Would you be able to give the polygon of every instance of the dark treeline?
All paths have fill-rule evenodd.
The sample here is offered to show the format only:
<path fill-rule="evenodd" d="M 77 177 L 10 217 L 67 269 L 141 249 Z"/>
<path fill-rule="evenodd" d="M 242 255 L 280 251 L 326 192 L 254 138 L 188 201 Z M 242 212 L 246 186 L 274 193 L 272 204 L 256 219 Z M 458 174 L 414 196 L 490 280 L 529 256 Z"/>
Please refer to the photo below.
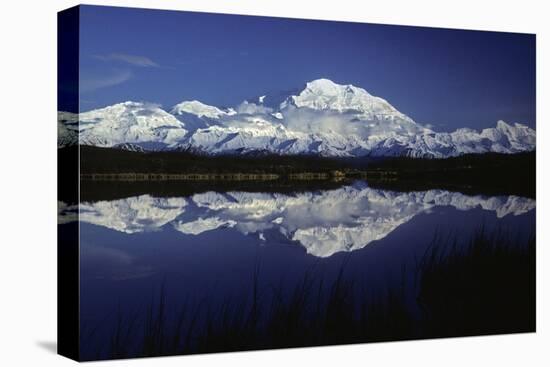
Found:
<path fill-rule="evenodd" d="M 144 181 L 96 180 L 82 180 L 80 186 L 80 200 L 84 202 L 93 202 L 103 200 L 113 200 L 148 194 L 155 197 L 184 197 L 209 191 L 222 192 L 234 191 L 279 193 L 290 194 L 309 191 L 336 189 L 344 184 L 353 182 L 349 180 L 336 181 L 332 180 L 286 180 L 247 181 Z"/>
<path fill-rule="evenodd" d="M 256 156 L 242 155 L 199 155 L 187 152 L 166 151 L 152 152 L 134 152 L 116 149 L 81 146 L 80 153 L 81 173 L 85 174 L 100 173 L 125 173 L 129 172 L 152 173 L 233 173 L 237 172 L 287 174 L 314 171 L 327 171 L 336 170 L 341 166 L 338 160 L 314 156 L 291 156 L 269 155 Z"/>
<path fill-rule="evenodd" d="M 78 202 L 79 179 L 79 162 L 78 151 L 76 147 L 72 147 L 68 148 L 58 149 L 57 153 L 57 180 L 58 182 L 57 187 L 58 199 L 68 204 L 74 204 Z"/>
<path fill-rule="evenodd" d="M 531 152 L 514 154 L 475 154 L 443 159 L 392 158 L 378 161 L 373 161 L 368 164 L 368 178 L 369 186 L 398 191 L 412 191 L 434 189 L 443 189 L 462 192 L 468 194 L 507 195 L 511 194 L 535 198 L 536 194 L 536 152 Z"/>
<path fill-rule="evenodd" d="M 80 151 L 81 194 L 81 200 L 113 199 L 147 193 L 160 196 L 179 196 L 213 190 L 285 192 L 335 188 L 357 178 L 366 179 L 371 187 L 396 191 L 422 191 L 432 189 L 442 189 L 470 194 L 535 196 L 535 152 L 512 154 L 476 154 L 445 159 L 397 158 L 327 158 L 315 156 L 243 155 L 222 155 L 212 156 L 198 155 L 187 152 L 134 152 L 116 149 L 81 146 Z M 276 180 L 254 180 L 235 182 L 220 180 L 158 182 L 130 182 L 124 179 L 101 182 L 91 180 L 85 175 L 98 174 L 120 174 L 124 173 L 171 174 L 187 174 L 191 173 L 218 174 L 230 173 L 274 174 L 280 177 Z M 77 146 L 59 150 L 60 169 L 77 156 Z M 289 175 L 305 172 L 327 173 L 325 181 L 317 179 L 289 180 Z M 60 190 L 61 201 L 66 195 L 73 202 L 74 190 Z M 333 182 L 335 171 L 343 175 L 338 177 L 339 182 Z"/>
<path fill-rule="evenodd" d="M 287 296 L 283 296 L 283 290 L 276 286 L 260 290 L 261 267 L 255 266 L 245 299 L 231 298 L 219 305 L 168 307 L 169 295 L 162 289 L 155 301 L 145 306 L 142 313 L 114 312 L 108 339 L 93 332 L 98 325 L 83 325 L 83 356 L 85 360 L 154 356 L 339 344 L 526 332 L 535 332 L 535 237 L 521 243 L 516 243 L 499 231 L 491 233 L 481 230 L 464 246 L 456 246 L 456 239 L 435 238 L 423 257 L 418 260 L 413 270 L 415 281 L 406 290 L 404 283 L 377 294 L 361 291 L 354 280 L 346 275 L 346 262 L 343 263 L 335 279 L 329 282 L 311 272 L 306 272 L 303 278 Z M 412 290 L 412 299 L 406 299 Z"/>
<path fill-rule="evenodd" d="M 248 155 L 199 155 L 188 152 L 165 151 L 151 152 L 135 152 L 118 149 L 80 146 L 80 169 L 83 174 L 136 172 L 149 173 L 177 173 L 248 172 L 285 174 L 292 173 L 342 170 L 347 172 L 360 171 L 391 171 L 403 174 L 435 172 L 447 172 L 469 170 L 500 170 L 512 177 L 511 169 L 521 173 L 535 171 L 535 152 L 508 154 L 489 153 L 483 154 L 472 154 L 443 159 L 413 158 L 404 157 L 382 158 L 361 157 L 357 158 L 334 158 L 309 155 L 298 155 L 290 156 L 265 154 L 256 156 Z M 74 153 L 75 147 L 61 149 L 60 155 Z"/>
<path fill-rule="evenodd" d="M 370 160 L 360 167 L 365 167 L 371 170 L 387 170 L 412 171 L 437 171 L 457 169 L 478 168 L 519 168 L 526 164 L 531 165 L 534 170 L 536 152 L 532 151 L 512 154 L 497 153 L 469 154 L 442 159 L 419 158 L 401 157 L 391 157 L 383 159 Z"/>

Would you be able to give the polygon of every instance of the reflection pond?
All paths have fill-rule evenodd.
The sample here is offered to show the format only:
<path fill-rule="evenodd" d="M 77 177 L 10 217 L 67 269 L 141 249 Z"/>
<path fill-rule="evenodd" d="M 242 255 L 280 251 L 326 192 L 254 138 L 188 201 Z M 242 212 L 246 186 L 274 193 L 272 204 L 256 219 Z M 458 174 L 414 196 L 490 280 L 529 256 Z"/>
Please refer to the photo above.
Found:
<path fill-rule="evenodd" d="M 367 183 L 360 181 L 334 189 L 290 193 L 226 192 L 207 191 L 184 197 L 158 197 L 143 195 L 107 201 L 82 202 L 79 206 L 59 202 L 60 226 L 80 226 L 81 346 L 83 359 L 93 359 L 268 348 L 490 333 L 532 331 L 534 319 L 534 256 L 535 200 L 526 197 L 469 195 L 441 190 L 398 192 L 370 188 Z M 521 316 L 502 325 L 502 320 L 487 321 L 487 314 L 494 314 L 494 305 L 507 301 L 503 297 L 520 300 L 510 303 Z M 491 290 L 505 289 L 509 294 L 495 292 L 480 306 L 442 304 L 439 298 L 456 296 L 461 302 L 488 292 L 482 288 L 485 277 Z M 520 293 L 513 293 L 515 282 Z M 468 274 L 478 280 L 472 284 Z"/>

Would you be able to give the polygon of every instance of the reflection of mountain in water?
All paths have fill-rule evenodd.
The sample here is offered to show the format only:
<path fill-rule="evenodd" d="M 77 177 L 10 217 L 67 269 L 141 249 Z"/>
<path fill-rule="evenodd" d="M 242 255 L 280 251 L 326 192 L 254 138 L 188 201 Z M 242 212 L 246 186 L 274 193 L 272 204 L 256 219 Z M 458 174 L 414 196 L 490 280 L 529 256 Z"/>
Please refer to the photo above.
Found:
<path fill-rule="evenodd" d="M 535 200 L 514 196 L 487 197 L 483 196 L 469 196 L 459 193 L 438 190 L 404 193 L 372 189 L 362 182 L 335 190 L 292 194 L 231 192 L 224 193 L 208 192 L 185 198 L 154 198 L 148 195 L 118 200 L 81 204 L 80 219 L 85 222 L 106 227 L 129 234 L 154 230 L 170 223 L 175 229 L 185 234 L 198 235 L 204 232 L 229 226 L 245 234 L 253 234 L 263 240 L 270 239 L 298 241 L 312 255 L 326 257 L 340 251 L 350 251 L 362 248 L 371 242 L 382 238 L 415 216 L 437 206 L 451 206 L 459 210 L 467 210 L 478 208 L 494 212 L 500 218 L 509 215 L 519 215 L 535 209 Z M 67 220 L 66 212 L 75 209 L 60 205 L 60 216 Z"/>
<path fill-rule="evenodd" d="M 80 219 L 85 222 L 107 227 L 122 232 L 130 234 L 158 229 L 162 226 L 175 220 L 178 216 L 184 212 L 188 201 L 184 198 L 155 198 L 147 195 L 136 197 L 132 197 L 124 199 L 111 201 L 102 201 L 91 204 L 83 203 L 80 209 Z"/>

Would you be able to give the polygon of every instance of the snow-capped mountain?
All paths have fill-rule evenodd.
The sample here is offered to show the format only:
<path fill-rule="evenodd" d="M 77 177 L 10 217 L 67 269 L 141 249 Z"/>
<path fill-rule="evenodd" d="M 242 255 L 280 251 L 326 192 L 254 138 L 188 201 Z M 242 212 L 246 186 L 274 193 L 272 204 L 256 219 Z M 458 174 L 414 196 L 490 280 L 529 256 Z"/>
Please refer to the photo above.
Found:
<path fill-rule="evenodd" d="M 184 101 L 176 105 L 168 113 L 157 105 L 139 102 L 127 102 L 82 113 L 77 117 L 80 124 L 75 124 L 75 117 L 60 111 L 59 134 L 59 147 L 79 143 L 85 145 L 140 149 L 189 149 L 208 154 L 226 154 L 258 151 L 284 155 L 297 154 L 312 154 L 343 157 L 364 156 L 408 156 L 441 158 L 469 153 L 481 153 L 490 152 L 511 153 L 535 150 L 536 131 L 522 124 L 509 124 L 500 120 L 495 127 L 477 131 L 470 129 L 460 129 L 450 133 L 433 131 L 421 125 L 399 111 L 384 99 L 372 95 L 364 89 L 351 85 L 340 85 L 325 78 L 308 82 L 303 89 L 287 94 L 264 95 L 242 103 L 232 108 L 220 108 L 197 101 Z"/>
<path fill-rule="evenodd" d="M 515 196 L 470 196 L 455 192 L 436 190 L 406 193 L 374 189 L 363 183 L 360 182 L 334 190 L 305 192 L 294 194 L 235 192 L 207 192 L 183 198 L 154 198 L 148 195 L 117 200 L 82 203 L 80 207 L 80 221 L 127 233 L 137 233 L 156 230 L 164 226 L 171 226 L 177 231 L 187 235 L 200 235 L 205 232 L 223 228 L 229 228 L 260 239 L 296 243 L 304 247 L 308 253 L 320 257 L 326 257 L 338 252 L 361 249 L 376 240 L 382 239 L 403 224 L 422 213 L 427 213 L 437 207 L 449 206 L 461 211 L 481 209 L 491 212 L 499 218 L 524 214 L 535 209 L 536 200 Z M 77 220 L 77 206 L 72 207 L 59 203 L 59 215 L 61 224 Z"/>
<path fill-rule="evenodd" d="M 107 147 L 112 147 L 127 144 L 141 145 L 145 148 L 152 147 L 164 147 L 181 141 L 187 133 L 184 124 L 173 115 L 163 110 L 158 105 L 136 102 L 125 102 L 103 108 L 86 112 L 79 114 L 79 126 L 80 144 Z"/>
<path fill-rule="evenodd" d="M 280 108 L 283 109 L 291 105 L 301 108 L 307 108 L 315 110 L 325 110 L 337 111 L 341 113 L 352 111 L 357 113 L 356 116 L 361 120 L 381 124 L 390 124 L 394 122 L 405 128 L 409 128 L 415 131 L 419 132 L 424 130 L 411 119 L 397 110 L 385 100 L 379 97 L 372 96 L 364 89 L 356 87 L 352 85 L 339 85 L 327 79 L 319 79 L 307 83 L 305 89 L 301 91 L 298 95 L 291 95 L 286 100 L 281 103 Z"/>
<path fill-rule="evenodd" d="M 78 139 L 79 135 L 78 130 L 78 114 L 74 113 L 58 111 L 58 121 L 57 125 L 58 129 L 58 148 L 74 145 L 78 144 Z"/>
<path fill-rule="evenodd" d="M 185 113 L 195 115 L 200 118 L 204 117 L 212 119 L 218 119 L 225 116 L 236 114 L 236 111 L 232 109 L 224 110 L 218 108 L 214 106 L 207 105 L 197 100 L 191 101 L 185 101 L 178 104 L 173 107 L 170 113 L 174 115 L 181 115 Z"/>
<path fill-rule="evenodd" d="M 182 122 L 190 135 L 200 129 L 205 129 L 211 126 L 219 125 L 220 120 L 229 116 L 235 115 L 237 113 L 233 108 L 225 109 L 221 109 L 217 107 L 208 105 L 196 100 L 191 101 L 184 101 L 172 107 L 170 111 L 176 118 Z"/>

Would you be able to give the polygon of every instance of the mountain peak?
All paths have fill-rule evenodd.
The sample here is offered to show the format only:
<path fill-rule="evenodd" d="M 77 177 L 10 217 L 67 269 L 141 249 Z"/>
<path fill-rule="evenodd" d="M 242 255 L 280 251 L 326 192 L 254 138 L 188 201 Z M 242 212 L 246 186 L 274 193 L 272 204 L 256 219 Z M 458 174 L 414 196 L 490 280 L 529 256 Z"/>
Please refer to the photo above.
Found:
<path fill-rule="evenodd" d="M 507 130 L 513 127 L 512 126 L 506 122 L 502 120 L 498 120 L 496 125 L 497 129 L 502 130 Z"/>
<path fill-rule="evenodd" d="M 348 87 L 352 85 L 344 85 L 338 84 L 329 79 L 323 78 L 319 78 L 306 83 L 306 89 L 309 89 L 313 91 L 329 94 L 336 94 L 340 92 L 343 87 Z"/>
<path fill-rule="evenodd" d="M 179 141 L 187 132 L 181 122 L 172 115 L 161 108 L 158 104 L 142 102 L 127 101 L 113 105 L 79 114 L 79 124 L 80 142 L 84 145 L 107 146 L 115 146 L 128 143 L 132 144 L 158 142 L 162 141 L 163 145 Z"/>
<path fill-rule="evenodd" d="M 122 106 L 135 107 L 139 107 L 144 105 L 144 102 L 130 101 L 131 100 L 123 102 L 113 105 L 116 106 Z"/>
<path fill-rule="evenodd" d="M 385 123 L 385 122 L 402 124 L 407 128 L 413 128 L 414 131 L 422 131 L 419 125 L 417 126 L 413 120 L 399 111 L 384 99 L 379 97 L 373 96 L 364 89 L 350 84 L 345 85 L 336 83 L 329 79 L 323 78 L 308 82 L 303 90 L 297 95 L 290 96 L 286 101 L 281 104 L 281 109 L 285 108 L 290 105 L 298 107 L 303 107 L 315 110 L 330 110 L 340 112 L 352 112 L 356 113 L 359 119 L 372 122 L 376 124 Z"/>
<path fill-rule="evenodd" d="M 198 116 L 199 117 L 203 117 L 216 119 L 226 115 L 234 114 L 234 111 L 232 110 L 225 111 L 219 108 L 214 106 L 208 105 L 197 100 L 192 100 L 190 101 L 184 101 L 180 103 L 175 105 L 170 112 L 175 115 L 180 115 L 186 113 Z"/>
<path fill-rule="evenodd" d="M 113 105 L 104 107 L 104 109 L 107 108 L 118 108 L 123 109 L 121 108 L 138 109 L 157 109 L 162 110 L 161 106 L 158 104 L 148 102 L 130 101 L 131 100 L 123 102 L 117 103 Z"/>

